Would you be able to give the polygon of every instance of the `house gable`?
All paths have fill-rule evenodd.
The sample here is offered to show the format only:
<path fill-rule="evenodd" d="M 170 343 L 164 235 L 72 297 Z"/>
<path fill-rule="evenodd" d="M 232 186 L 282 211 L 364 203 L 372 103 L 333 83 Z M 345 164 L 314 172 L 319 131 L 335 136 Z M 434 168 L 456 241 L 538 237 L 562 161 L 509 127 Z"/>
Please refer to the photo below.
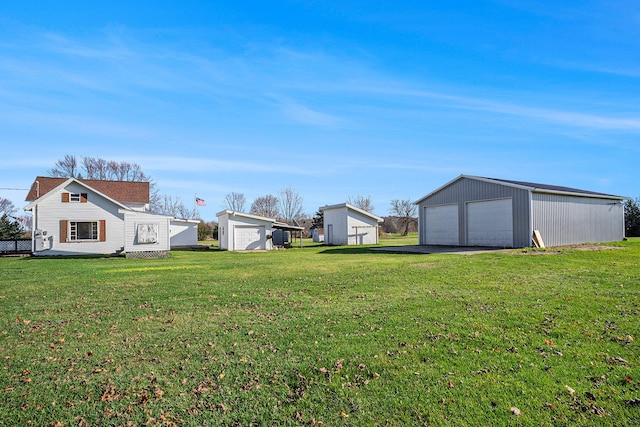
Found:
<path fill-rule="evenodd" d="M 149 202 L 149 192 L 150 186 L 149 182 L 112 181 L 102 180 L 87 180 L 72 178 L 63 178 L 45 177 L 37 176 L 26 197 L 26 201 L 32 202 L 42 197 L 55 190 L 60 186 L 72 180 L 81 183 L 86 186 L 121 204 L 129 206 L 146 206 Z"/>

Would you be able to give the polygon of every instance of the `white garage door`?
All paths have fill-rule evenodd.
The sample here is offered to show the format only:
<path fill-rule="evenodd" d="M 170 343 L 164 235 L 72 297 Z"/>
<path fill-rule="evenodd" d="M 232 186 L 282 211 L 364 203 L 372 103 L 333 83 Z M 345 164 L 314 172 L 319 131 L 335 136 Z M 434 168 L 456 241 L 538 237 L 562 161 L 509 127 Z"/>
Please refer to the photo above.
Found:
<path fill-rule="evenodd" d="M 234 250 L 244 250 L 265 249 L 265 230 L 264 226 L 235 226 L 234 243 Z"/>
<path fill-rule="evenodd" d="M 467 221 L 468 245 L 473 246 L 513 247 L 513 224 L 512 203 L 512 199 L 502 199 L 497 200 L 474 202 L 467 203 Z"/>
<path fill-rule="evenodd" d="M 428 245 L 459 245 L 458 204 L 453 205 L 446 205 L 425 207 L 424 215 L 425 219 L 425 243 Z"/>

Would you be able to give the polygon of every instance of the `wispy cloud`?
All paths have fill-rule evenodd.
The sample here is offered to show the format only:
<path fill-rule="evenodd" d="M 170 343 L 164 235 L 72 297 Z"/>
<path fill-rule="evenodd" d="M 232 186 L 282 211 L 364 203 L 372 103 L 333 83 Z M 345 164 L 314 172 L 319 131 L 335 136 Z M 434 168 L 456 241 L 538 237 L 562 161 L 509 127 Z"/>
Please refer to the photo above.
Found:
<path fill-rule="evenodd" d="M 222 160 L 218 158 L 196 157 L 153 157 L 128 156 L 134 162 L 145 165 L 145 170 L 168 172 L 188 172 L 193 173 L 214 171 L 217 173 L 227 172 L 240 173 L 271 173 L 313 176 L 321 172 L 317 169 L 306 167 L 298 167 L 294 164 L 288 165 L 286 169 L 282 169 L 282 163 L 275 160 L 278 159 L 264 159 L 260 161 L 251 162 L 236 160 Z M 280 153 L 280 158 L 285 153 Z"/>
<path fill-rule="evenodd" d="M 409 87 L 396 87 L 380 85 L 375 87 L 361 87 L 357 89 L 372 94 L 378 94 L 395 98 L 402 97 L 436 101 L 440 103 L 443 108 L 477 111 L 497 114 L 505 116 L 515 116 L 531 120 L 540 121 L 568 126 L 603 130 L 640 131 L 640 112 L 634 111 L 619 117 L 615 117 L 586 112 L 531 106 L 521 103 L 506 103 L 487 98 L 458 95 L 459 91 L 444 92 L 420 90 Z M 535 94 L 529 94 L 528 97 L 533 98 Z M 472 92 L 473 88 L 467 87 Z"/>
<path fill-rule="evenodd" d="M 272 98 L 275 105 L 282 110 L 285 117 L 295 123 L 300 123 L 308 125 L 330 128 L 337 128 L 341 125 L 342 120 L 334 115 L 315 110 L 305 105 L 298 101 L 282 96 L 274 95 Z"/>

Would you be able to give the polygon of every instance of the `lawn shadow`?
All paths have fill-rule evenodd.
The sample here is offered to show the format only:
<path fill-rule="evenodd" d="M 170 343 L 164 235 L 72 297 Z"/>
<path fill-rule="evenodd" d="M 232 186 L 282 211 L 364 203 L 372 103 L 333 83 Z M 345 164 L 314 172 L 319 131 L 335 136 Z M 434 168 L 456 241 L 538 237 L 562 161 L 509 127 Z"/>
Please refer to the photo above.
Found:
<path fill-rule="evenodd" d="M 319 254 L 337 255 L 342 254 L 372 254 L 371 247 L 369 246 L 331 246 L 319 252 Z"/>
<path fill-rule="evenodd" d="M 407 251 L 399 250 L 392 248 L 376 246 L 337 246 L 333 247 L 330 247 L 318 253 L 323 254 L 333 255 L 354 254 L 363 254 L 370 255 L 378 253 L 396 254 L 411 255 L 420 255 L 425 253 Z"/>

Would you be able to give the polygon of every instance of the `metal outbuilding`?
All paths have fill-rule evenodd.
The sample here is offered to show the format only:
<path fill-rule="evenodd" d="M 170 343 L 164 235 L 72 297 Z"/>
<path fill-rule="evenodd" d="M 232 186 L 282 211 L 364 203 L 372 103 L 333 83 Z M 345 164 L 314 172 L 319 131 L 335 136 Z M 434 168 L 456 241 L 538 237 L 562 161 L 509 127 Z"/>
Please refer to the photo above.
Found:
<path fill-rule="evenodd" d="M 384 221 L 384 219 L 364 210 L 358 208 L 346 203 L 325 206 L 318 209 L 324 214 L 324 245 L 351 245 L 374 244 L 378 244 L 378 224 Z"/>
<path fill-rule="evenodd" d="M 297 232 L 301 235 L 304 227 L 290 225 L 279 222 L 275 219 L 256 215 L 228 210 L 224 210 L 217 214 L 218 220 L 218 230 L 219 246 L 220 250 L 238 251 L 261 250 L 272 250 L 284 245 L 284 240 L 279 243 L 273 240 L 274 232 L 280 231 L 289 233 L 293 232 Z M 300 247 L 302 247 L 302 239 L 300 236 Z M 291 243 L 290 239 L 287 243 Z"/>
<path fill-rule="evenodd" d="M 537 244 L 553 246 L 591 242 L 605 242 L 618 241 L 624 238 L 624 197 L 560 186 L 465 175 L 461 175 L 416 201 L 419 218 L 419 245 L 483 246 L 496 247 L 525 247 L 532 246 L 535 233 Z"/>

